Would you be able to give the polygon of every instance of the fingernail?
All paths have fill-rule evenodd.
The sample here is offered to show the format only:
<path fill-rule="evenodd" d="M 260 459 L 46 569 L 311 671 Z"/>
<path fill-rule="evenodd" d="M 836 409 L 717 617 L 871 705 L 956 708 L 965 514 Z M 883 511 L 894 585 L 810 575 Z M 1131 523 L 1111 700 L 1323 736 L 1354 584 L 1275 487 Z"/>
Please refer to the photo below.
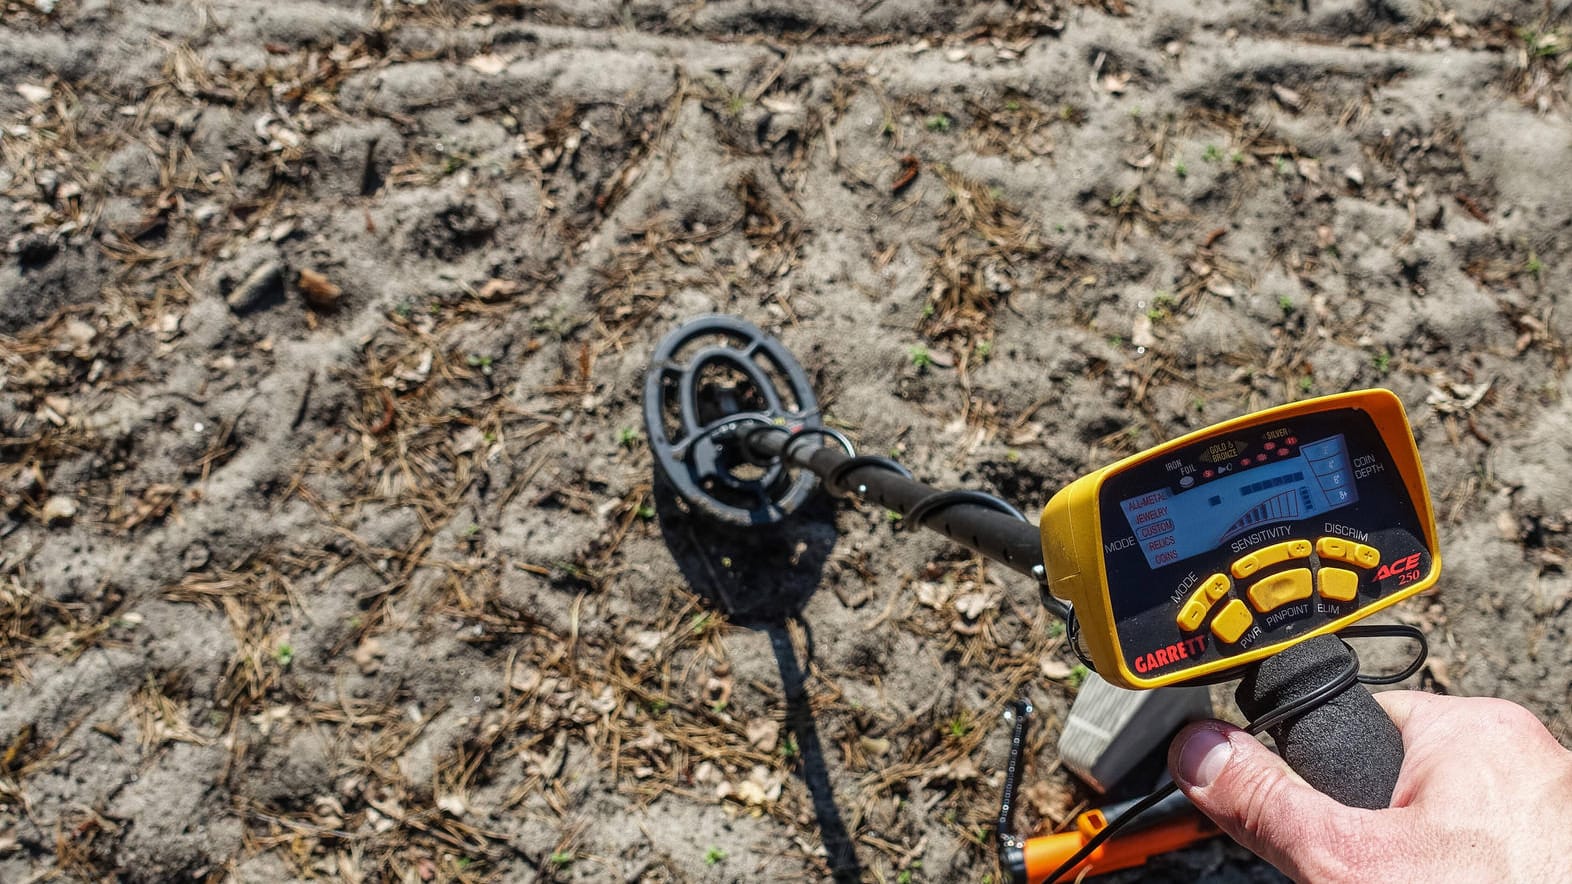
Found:
<path fill-rule="evenodd" d="M 1210 728 L 1201 728 L 1192 733 L 1185 742 L 1179 754 L 1179 777 L 1194 787 L 1205 787 L 1211 784 L 1222 771 L 1231 756 L 1232 748 L 1226 735 Z"/>

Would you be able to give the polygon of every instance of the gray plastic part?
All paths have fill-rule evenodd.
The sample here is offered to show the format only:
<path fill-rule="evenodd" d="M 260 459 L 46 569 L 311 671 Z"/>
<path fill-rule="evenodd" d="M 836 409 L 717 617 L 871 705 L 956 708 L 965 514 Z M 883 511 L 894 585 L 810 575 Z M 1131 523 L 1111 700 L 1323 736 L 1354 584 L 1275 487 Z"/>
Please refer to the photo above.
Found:
<path fill-rule="evenodd" d="M 1100 793 L 1108 792 L 1133 768 L 1167 740 L 1180 725 L 1188 721 L 1213 717 L 1210 693 L 1206 687 L 1170 687 L 1139 691 L 1115 687 L 1092 672 L 1081 686 L 1059 740 L 1058 749 L 1062 764 Z"/>

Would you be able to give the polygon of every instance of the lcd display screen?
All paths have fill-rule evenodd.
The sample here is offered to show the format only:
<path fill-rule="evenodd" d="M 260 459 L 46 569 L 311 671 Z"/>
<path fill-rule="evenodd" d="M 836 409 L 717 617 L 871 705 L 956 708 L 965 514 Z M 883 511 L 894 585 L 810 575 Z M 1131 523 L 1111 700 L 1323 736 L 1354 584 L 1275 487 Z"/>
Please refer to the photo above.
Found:
<path fill-rule="evenodd" d="M 1177 493 L 1168 485 L 1123 500 L 1120 504 L 1151 570 L 1212 550 L 1231 539 L 1266 524 L 1306 518 L 1355 503 L 1358 498 L 1343 434 L 1337 434 L 1300 446 L 1296 456 L 1262 462 Z"/>

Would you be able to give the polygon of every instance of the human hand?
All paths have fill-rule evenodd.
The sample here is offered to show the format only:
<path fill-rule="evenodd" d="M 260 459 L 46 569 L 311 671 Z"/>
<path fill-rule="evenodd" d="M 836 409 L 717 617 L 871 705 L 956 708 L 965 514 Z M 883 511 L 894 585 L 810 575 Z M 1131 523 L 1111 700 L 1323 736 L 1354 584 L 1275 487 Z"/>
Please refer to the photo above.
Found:
<path fill-rule="evenodd" d="M 1216 721 L 1192 723 L 1177 736 L 1169 752 L 1169 769 L 1185 794 L 1231 837 L 1298 881 L 1335 882 L 1479 881 L 1558 882 L 1572 881 L 1572 756 L 1526 708 L 1499 699 L 1446 697 L 1406 690 L 1374 695 L 1402 733 L 1405 756 L 1390 809 L 1372 811 L 1345 807 L 1305 783 L 1274 753 L 1241 729 Z"/>

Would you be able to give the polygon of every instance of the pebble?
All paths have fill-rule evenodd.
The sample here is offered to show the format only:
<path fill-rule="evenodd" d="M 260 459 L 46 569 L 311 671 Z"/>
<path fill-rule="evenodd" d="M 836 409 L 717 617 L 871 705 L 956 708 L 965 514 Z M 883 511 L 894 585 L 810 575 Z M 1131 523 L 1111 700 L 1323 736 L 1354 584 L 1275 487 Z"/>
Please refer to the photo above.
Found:
<path fill-rule="evenodd" d="M 285 273 L 282 261 L 265 261 L 232 291 L 226 299 L 231 309 L 240 316 L 271 307 L 283 302 Z"/>
<path fill-rule="evenodd" d="M 42 508 L 42 516 L 45 524 L 52 524 L 72 521 L 78 511 L 78 505 L 74 499 L 61 495 L 55 495 L 45 502 Z"/>

